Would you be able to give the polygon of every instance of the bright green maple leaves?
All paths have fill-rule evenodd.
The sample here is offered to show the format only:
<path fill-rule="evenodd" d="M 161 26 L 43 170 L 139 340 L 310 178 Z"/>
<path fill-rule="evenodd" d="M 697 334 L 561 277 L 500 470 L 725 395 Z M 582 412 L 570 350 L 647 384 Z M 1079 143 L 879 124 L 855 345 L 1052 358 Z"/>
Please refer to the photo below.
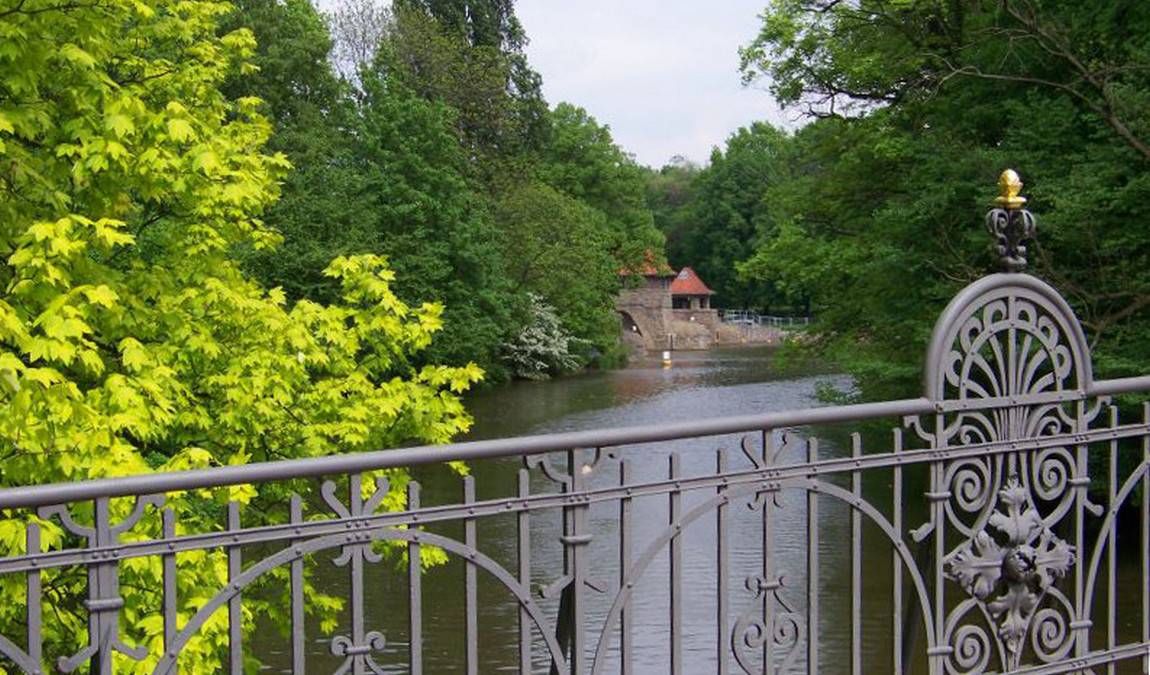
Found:
<path fill-rule="evenodd" d="M 231 5 L 209 0 L 103 0 L 56 6 L 53 0 L 0 1 L 0 248 L 6 263 L 0 272 L 0 483 L 19 485 L 374 449 L 409 441 L 446 442 L 470 424 L 457 394 L 482 377 L 479 368 L 411 367 L 407 356 L 427 347 L 440 324 L 441 307 L 429 304 L 413 309 L 394 296 L 386 260 L 371 256 L 336 259 L 325 272 L 341 283 L 343 301 L 329 306 L 303 301 L 289 308 L 280 290 L 267 291 L 245 277 L 234 260 L 238 251 L 275 244 L 277 237 L 259 218 L 275 198 L 288 161 L 261 151 L 272 130 L 252 98 L 226 99 L 219 86 L 252 55 L 254 40 L 246 29 L 218 36 L 218 21 Z M 127 634 L 159 648 L 150 592 L 159 586 L 158 561 L 139 561 L 122 567 Z M 222 562 L 217 554 L 181 557 L 181 617 L 196 609 L 195 592 L 219 586 Z M 46 627 L 51 651 L 62 654 L 83 641 L 84 622 L 64 611 Z M 210 668 L 227 622 L 212 620 L 188 653 L 188 667 Z M 212 510 L 177 496 L 169 500 L 183 530 L 219 529 Z M 0 521 L 0 536 L 10 550 L 21 546 L 22 521 Z M 20 603 L 6 603 L 0 610 L 0 626 L 20 625 Z M 58 525 L 46 521 L 46 542 L 60 541 Z M 61 575 L 49 581 L 64 585 L 83 582 Z M 18 586 L 5 583 L 5 597 L 18 597 Z M 246 501 L 250 490 L 231 494 Z"/>

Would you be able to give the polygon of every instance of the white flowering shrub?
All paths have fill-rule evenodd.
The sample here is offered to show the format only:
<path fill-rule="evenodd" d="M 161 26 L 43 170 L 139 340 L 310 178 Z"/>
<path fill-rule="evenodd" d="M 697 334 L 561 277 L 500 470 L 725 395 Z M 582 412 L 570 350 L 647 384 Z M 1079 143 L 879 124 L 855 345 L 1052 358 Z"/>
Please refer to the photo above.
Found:
<path fill-rule="evenodd" d="M 504 346 L 505 361 L 513 376 L 522 379 L 545 379 L 553 375 L 576 370 L 583 365 L 579 357 L 571 351 L 578 345 L 587 341 L 571 336 L 564 328 L 555 308 L 545 302 L 542 296 L 529 292 L 529 304 L 530 319 L 524 329 Z"/>

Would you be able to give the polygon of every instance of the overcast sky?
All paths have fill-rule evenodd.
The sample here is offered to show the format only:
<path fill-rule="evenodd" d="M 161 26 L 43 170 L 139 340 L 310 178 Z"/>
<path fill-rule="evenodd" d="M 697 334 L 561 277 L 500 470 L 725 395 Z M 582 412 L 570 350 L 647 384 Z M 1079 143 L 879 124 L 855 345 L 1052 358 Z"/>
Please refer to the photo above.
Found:
<path fill-rule="evenodd" d="M 741 86 L 737 50 L 757 34 L 760 14 L 768 0 L 576 0 L 517 0 L 516 12 L 531 42 L 527 49 L 529 60 L 544 79 L 544 94 L 551 105 L 566 101 L 585 107 L 601 124 L 609 125 L 616 142 L 643 164 L 660 167 L 676 154 L 704 164 L 713 146 L 721 145 L 734 130 L 759 119 L 786 126 L 793 114 L 780 113 L 766 90 Z"/>

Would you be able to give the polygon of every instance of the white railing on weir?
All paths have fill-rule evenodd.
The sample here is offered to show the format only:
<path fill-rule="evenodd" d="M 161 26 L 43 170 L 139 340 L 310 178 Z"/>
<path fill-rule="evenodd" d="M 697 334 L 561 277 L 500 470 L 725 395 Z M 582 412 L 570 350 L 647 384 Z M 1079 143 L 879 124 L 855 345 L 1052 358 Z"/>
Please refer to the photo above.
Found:
<path fill-rule="evenodd" d="M 720 310 L 720 318 L 723 323 L 748 326 L 752 325 L 769 327 L 781 329 L 803 327 L 810 325 L 811 317 L 789 317 L 766 315 L 759 314 L 745 310 Z"/>

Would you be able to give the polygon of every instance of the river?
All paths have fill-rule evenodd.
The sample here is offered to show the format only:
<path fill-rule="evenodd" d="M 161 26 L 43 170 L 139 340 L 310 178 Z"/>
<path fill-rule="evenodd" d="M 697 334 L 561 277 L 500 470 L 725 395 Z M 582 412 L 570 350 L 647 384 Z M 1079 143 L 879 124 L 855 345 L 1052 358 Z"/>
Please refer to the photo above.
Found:
<path fill-rule="evenodd" d="M 673 367 L 667 368 L 657 359 L 642 359 L 625 369 L 580 375 L 542 382 L 517 382 L 470 394 L 467 403 L 476 421 L 466 440 L 611 427 L 667 423 L 804 408 L 819 404 L 815 393 L 821 382 L 849 390 L 850 378 L 809 367 L 778 369 L 770 348 L 742 348 L 676 353 Z M 823 500 L 819 518 L 821 570 L 820 672 L 849 672 L 850 623 L 841 619 L 850 611 L 849 510 L 837 502 Z M 716 672 L 715 528 L 713 519 L 684 533 L 683 657 L 685 674 Z M 424 573 L 424 666 L 427 673 L 462 673 L 464 620 L 464 564 L 455 560 Z M 864 530 L 862 554 L 866 572 L 862 605 L 862 650 L 867 672 L 890 672 L 892 663 L 891 550 L 869 525 Z M 368 568 L 366 615 L 368 629 L 382 631 L 388 644 L 375 659 L 387 674 L 407 672 L 407 589 L 405 572 L 394 558 Z M 637 674 L 668 672 L 668 560 L 661 554 L 638 586 L 634 602 L 634 663 Z M 518 672 L 518 605 L 504 589 L 482 574 L 478 575 L 479 673 Z M 795 612 L 805 613 L 806 512 L 802 498 L 785 498 L 776 514 L 775 539 L 779 568 L 792 577 L 781 595 Z M 729 533 L 731 544 L 730 625 L 745 611 L 753 613 L 756 598 L 742 583 L 761 569 L 761 519 L 733 504 Z M 589 640 L 596 640 L 618 577 L 617 506 L 591 510 L 593 578 L 608 590 L 606 594 L 589 593 Z M 639 479 L 665 477 L 669 453 L 680 453 L 684 475 L 713 472 L 717 446 L 738 452 L 738 437 L 709 438 L 627 449 Z M 532 582 L 538 589 L 556 580 L 562 573 L 562 548 L 557 545 L 558 513 L 545 513 L 531 519 Z M 514 571 L 516 557 L 516 524 L 514 518 L 483 518 L 478 525 L 479 549 Z M 513 495 L 521 460 L 478 462 L 471 467 L 479 499 Z M 460 478 L 440 466 L 415 472 L 424 489 L 424 505 L 459 500 Z M 666 495 L 656 499 L 635 499 L 636 541 L 661 531 L 667 520 Z M 255 637 L 252 649 L 270 671 L 287 672 L 286 642 L 270 629 Z M 308 670 L 331 673 L 342 661 L 330 655 L 330 641 L 318 625 L 309 625 Z M 336 596 L 347 596 L 346 570 L 338 570 L 322 560 L 314 564 L 316 586 Z M 819 429 L 822 457 L 846 452 L 849 442 L 844 433 Z M 864 477 L 864 493 L 869 499 L 889 500 L 889 473 L 880 478 Z M 907 496 L 906 523 L 919 523 L 925 518 L 919 501 Z M 531 493 L 556 490 L 537 470 L 531 477 Z M 454 524 L 432 530 L 461 539 L 462 528 Z M 534 653 L 538 671 L 547 672 L 538 638 Z M 682 502 L 684 512 L 706 495 L 688 493 Z M 555 600 L 539 601 L 547 616 L 555 616 Z M 618 672 L 616 644 L 605 672 Z M 1135 615 L 1119 631 L 1134 630 Z M 925 486 L 907 484 L 908 496 Z M 340 633 L 346 633 L 347 617 L 342 616 Z M 805 662 L 799 649 L 797 667 Z M 616 473 L 599 480 L 618 480 Z"/>

